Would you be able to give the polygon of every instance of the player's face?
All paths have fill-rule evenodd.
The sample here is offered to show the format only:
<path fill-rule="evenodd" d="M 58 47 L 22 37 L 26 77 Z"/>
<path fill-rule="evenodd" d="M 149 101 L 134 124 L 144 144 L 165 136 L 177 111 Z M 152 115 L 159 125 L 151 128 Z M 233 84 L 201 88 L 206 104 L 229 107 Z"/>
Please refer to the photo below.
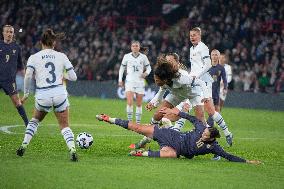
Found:
<path fill-rule="evenodd" d="M 154 75 L 154 80 L 157 86 L 164 86 L 166 83 L 166 81 L 160 79 L 158 76 Z"/>
<path fill-rule="evenodd" d="M 13 41 L 14 33 L 14 28 L 12 27 L 4 27 L 3 29 L 3 33 L 4 41 L 7 42 L 12 42 Z"/>
<path fill-rule="evenodd" d="M 206 128 L 202 134 L 202 137 L 201 137 L 203 141 L 207 141 L 210 140 L 210 133 L 208 128 Z"/>
<path fill-rule="evenodd" d="M 216 51 L 212 51 L 211 54 L 212 65 L 217 65 L 219 61 L 220 57 L 219 53 Z"/>
<path fill-rule="evenodd" d="M 134 53 L 138 53 L 140 51 L 140 47 L 139 43 L 132 43 L 131 46 L 131 51 Z"/>
<path fill-rule="evenodd" d="M 189 35 L 190 39 L 190 40 L 193 45 L 197 45 L 201 40 L 201 36 L 199 32 L 195 31 L 190 31 L 190 37 Z"/>

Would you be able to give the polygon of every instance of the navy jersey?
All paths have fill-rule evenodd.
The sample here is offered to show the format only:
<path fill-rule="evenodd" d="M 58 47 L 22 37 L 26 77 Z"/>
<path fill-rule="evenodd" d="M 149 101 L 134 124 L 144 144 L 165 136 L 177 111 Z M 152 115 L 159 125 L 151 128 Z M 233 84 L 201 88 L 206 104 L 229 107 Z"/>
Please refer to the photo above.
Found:
<path fill-rule="evenodd" d="M 7 44 L 3 42 L 5 41 L 0 41 L 0 82 L 15 82 L 15 79 L 17 71 L 18 70 L 24 69 L 24 67 L 21 58 L 21 49 L 19 45 L 14 42 Z"/>
<path fill-rule="evenodd" d="M 224 151 L 223 148 L 219 145 L 217 141 L 205 142 L 201 140 L 202 135 L 203 131 L 207 128 L 204 124 L 195 117 L 183 112 L 179 112 L 179 116 L 188 120 L 195 126 L 195 130 L 181 134 L 183 139 L 182 140 L 180 150 L 180 154 L 178 155 L 182 155 L 188 158 L 192 158 L 195 156 L 207 154 L 212 153 L 212 154 L 216 154 L 230 161 L 239 162 L 246 162 L 246 160 L 242 158 L 235 156 Z"/>
<path fill-rule="evenodd" d="M 219 64 L 215 65 L 217 66 L 212 66 L 209 70 L 208 72 L 212 77 L 214 81 L 212 85 L 212 97 L 219 97 L 220 87 L 220 82 L 222 78 L 224 85 L 224 89 L 227 89 L 227 80 L 226 75 L 225 68 Z"/>

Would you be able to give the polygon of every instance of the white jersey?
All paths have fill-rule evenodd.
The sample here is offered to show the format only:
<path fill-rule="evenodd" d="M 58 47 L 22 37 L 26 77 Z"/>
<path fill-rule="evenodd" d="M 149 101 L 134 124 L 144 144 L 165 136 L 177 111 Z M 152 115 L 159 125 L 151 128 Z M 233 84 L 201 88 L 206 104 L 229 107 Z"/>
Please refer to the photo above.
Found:
<path fill-rule="evenodd" d="M 206 87 L 205 83 L 202 80 L 198 79 L 194 79 L 190 76 L 189 75 L 187 71 L 183 70 L 180 69 L 179 72 L 181 74 L 180 77 L 172 80 L 173 82 L 172 86 L 165 85 L 161 87 L 160 88 L 160 89 L 153 99 L 150 102 L 156 106 L 162 99 L 163 95 L 165 94 L 166 90 L 169 90 L 171 94 L 177 97 L 182 100 L 189 99 L 193 98 L 197 96 L 202 96 L 203 98 L 203 93 Z M 200 86 L 202 90 L 193 90 L 195 85 L 196 85 Z"/>
<path fill-rule="evenodd" d="M 143 73 L 145 68 L 146 68 L 146 72 L 148 76 L 151 71 L 151 69 L 149 61 L 146 55 L 141 53 L 136 57 L 134 57 L 132 53 L 127 53 L 129 54 L 125 54 L 122 61 L 119 73 L 119 82 L 121 82 L 122 81 L 123 73 L 126 67 L 127 73 L 125 82 L 131 82 L 144 85 L 144 78 L 141 77 Z"/>
<path fill-rule="evenodd" d="M 36 84 L 36 94 L 41 95 L 40 94 L 44 95 L 48 95 L 48 96 L 56 94 L 57 95 L 63 94 L 67 94 L 66 88 L 63 85 L 63 78 L 64 70 L 68 71 L 72 69 L 73 69 L 73 67 L 71 63 L 65 54 L 63 53 L 58 52 L 52 49 L 44 49 L 35 54 L 30 56 L 27 63 L 27 68 L 32 68 L 34 72 L 35 76 Z"/>
<path fill-rule="evenodd" d="M 209 48 L 202 42 L 200 42 L 196 45 L 198 46 L 192 46 L 190 49 L 190 59 L 191 67 L 190 76 L 194 76 L 206 82 L 213 82 L 213 80 L 208 71 L 210 69 L 211 65 L 211 61 L 209 53 Z"/>
<path fill-rule="evenodd" d="M 232 79 L 232 69 L 230 65 L 226 64 L 224 66 L 226 74 L 227 82 L 228 83 L 230 83 Z"/>

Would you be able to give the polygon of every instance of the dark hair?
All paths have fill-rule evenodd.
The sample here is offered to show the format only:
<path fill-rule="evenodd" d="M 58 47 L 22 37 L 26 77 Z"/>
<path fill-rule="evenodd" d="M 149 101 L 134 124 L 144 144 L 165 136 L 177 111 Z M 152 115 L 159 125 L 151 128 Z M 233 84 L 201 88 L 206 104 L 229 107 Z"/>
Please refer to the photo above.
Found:
<path fill-rule="evenodd" d="M 173 56 L 176 61 L 177 63 L 178 61 L 178 65 L 180 69 L 187 70 L 187 66 L 182 63 L 179 61 L 180 59 L 178 54 L 176 53 L 174 53 L 170 52 L 172 53 L 167 53 L 167 56 Z"/>
<path fill-rule="evenodd" d="M 210 133 L 210 138 L 220 138 L 221 136 L 218 129 L 215 127 L 210 127 L 208 128 Z"/>
<path fill-rule="evenodd" d="M 142 47 L 140 47 L 140 52 L 147 55 L 149 51 L 149 48 L 144 46 Z"/>
<path fill-rule="evenodd" d="M 176 64 L 170 61 L 166 60 L 166 58 L 164 54 L 162 55 L 161 55 L 157 58 L 157 62 L 154 69 L 154 74 L 162 80 L 166 80 L 168 82 L 166 83 L 171 85 L 172 81 L 172 79 L 180 77 L 180 73 L 178 72 L 179 68 L 180 67 Z"/>
<path fill-rule="evenodd" d="M 52 29 L 48 28 L 49 29 L 45 30 L 43 34 L 42 33 L 41 42 L 42 44 L 49 47 L 53 47 L 55 41 L 58 40 L 64 40 L 65 38 L 65 33 L 54 33 L 54 31 Z"/>

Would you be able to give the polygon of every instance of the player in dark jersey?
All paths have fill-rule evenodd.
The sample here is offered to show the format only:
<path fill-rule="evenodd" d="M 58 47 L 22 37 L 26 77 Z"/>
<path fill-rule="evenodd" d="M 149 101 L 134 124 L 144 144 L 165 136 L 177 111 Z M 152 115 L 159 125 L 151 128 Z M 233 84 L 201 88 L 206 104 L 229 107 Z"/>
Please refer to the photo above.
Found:
<path fill-rule="evenodd" d="M 21 102 L 17 91 L 16 86 L 15 80 L 17 71 L 21 71 L 24 76 L 24 67 L 21 58 L 21 50 L 20 46 L 15 43 L 14 40 L 14 30 L 13 26 L 9 25 L 5 25 L 3 28 L 3 38 L 5 39 L 0 41 L 0 89 L 2 88 L 7 96 L 8 95 L 9 95 L 13 103 L 17 109 L 19 114 L 22 118 L 23 119 L 26 126 L 27 126 L 28 122 L 29 122 L 24 108 Z"/>
<path fill-rule="evenodd" d="M 97 115 L 96 117 L 99 121 L 103 121 L 120 126 L 124 128 L 135 132 L 143 135 L 149 137 L 158 142 L 160 149 L 159 151 L 152 151 L 134 150 L 130 152 L 130 155 L 135 156 L 155 157 L 168 158 L 177 158 L 183 156 L 190 159 L 195 156 L 208 154 L 210 153 L 219 155 L 225 158 L 230 161 L 237 162 L 249 163 L 254 164 L 260 164 L 261 162 L 257 160 L 247 160 L 228 153 L 224 151 L 222 147 L 221 147 L 215 139 L 220 137 L 219 131 L 214 127 L 206 127 L 203 122 L 202 122 L 195 117 L 188 114 L 175 109 L 164 108 L 159 111 L 163 114 L 173 114 L 186 119 L 190 121 L 194 125 L 195 129 L 189 132 L 181 133 L 177 131 L 170 128 L 161 128 L 157 125 L 149 124 L 139 124 L 125 120 L 117 118 L 112 118 L 105 114 Z"/>
<path fill-rule="evenodd" d="M 220 98 L 220 83 L 222 78 L 224 85 L 224 90 L 227 90 L 227 82 L 226 73 L 224 67 L 219 64 L 220 56 L 220 52 L 217 50 L 215 49 L 211 51 L 211 53 L 212 67 L 208 70 L 209 73 L 212 77 L 214 81 L 212 84 L 212 95 L 213 103 L 217 112 L 220 112 L 219 102 Z M 214 121 L 211 116 L 210 116 L 207 121 L 208 125 L 212 126 L 214 125 Z"/>

